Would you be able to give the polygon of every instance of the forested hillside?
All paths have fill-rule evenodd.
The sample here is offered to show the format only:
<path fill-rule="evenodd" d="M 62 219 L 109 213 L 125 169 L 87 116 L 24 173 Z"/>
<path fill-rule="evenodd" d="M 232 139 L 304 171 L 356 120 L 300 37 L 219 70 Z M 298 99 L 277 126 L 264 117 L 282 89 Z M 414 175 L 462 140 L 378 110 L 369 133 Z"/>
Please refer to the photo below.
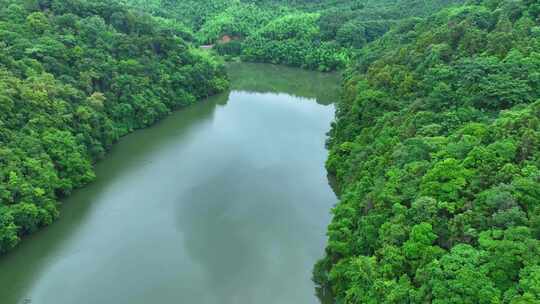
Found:
<path fill-rule="evenodd" d="M 326 167 L 337 176 L 341 191 L 341 202 L 333 209 L 334 219 L 329 227 L 327 255 L 315 268 L 315 280 L 331 289 L 339 303 L 540 303 L 540 116 L 540 2 L 526 1 L 480 1 L 444 10 L 425 19 L 414 19 L 401 23 L 382 38 L 363 49 L 354 65 L 347 71 L 342 101 L 338 103 L 337 120 L 332 129 L 329 144 L 331 151 Z"/>
<path fill-rule="evenodd" d="M 157 18 L 131 10 L 113 1 L 95 0 L 82 1 L 72 0 L 0 0 L 0 254 L 17 245 L 21 237 L 51 223 L 58 215 L 58 199 L 70 194 L 75 189 L 94 179 L 92 164 L 104 155 L 114 142 L 133 130 L 151 125 L 174 109 L 225 89 L 227 82 L 223 66 L 213 58 L 192 49 L 185 41 L 191 39 L 190 33 L 178 22 Z"/>
<path fill-rule="evenodd" d="M 156 0 L 150 1 L 128 0 L 136 7 L 145 9 L 166 17 L 184 21 L 192 30 L 199 44 L 216 44 L 216 51 L 221 55 L 239 57 L 244 61 L 276 63 L 316 70 L 330 71 L 344 68 L 357 50 L 380 37 L 399 21 L 406 18 L 427 16 L 447 6 L 463 2 L 459 0 L 443 0 L 421 1 L 412 0 L 384 1 L 369 0 L 365 1 L 349 0 L 290 1 L 274 0 L 229 0 L 207 1 L 181 0 Z M 226 35 L 233 37 L 233 42 L 219 43 L 220 38 Z"/>
<path fill-rule="evenodd" d="M 215 44 L 215 51 L 226 58 L 288 65 L 323 71 L 345 69 L 342 93 L 328 142 L 330 153 L 326 166 L 339 185 L 340 201 L 333 210 L 325 256 L 315 267 L 314 280 L 335 297 L 337 303 L 504 303 L 513 304 L 540 303 L 540 2 L 533 0 L 437 0 L 427 1 L 407 0 L 299 0 L 295 1 L 275 0 L 130 0 L 120 1 L 90 0 L 0 0 L 0 254 L 16 246 L 21 237 L 51 223 L 58 215 L 58 200 L 94 178 L 92 166 L 122 135 L 151 124 L 175 109 L 227 88 L 224 66 L 209 53 L 196 50 L 192 45 Z"/>

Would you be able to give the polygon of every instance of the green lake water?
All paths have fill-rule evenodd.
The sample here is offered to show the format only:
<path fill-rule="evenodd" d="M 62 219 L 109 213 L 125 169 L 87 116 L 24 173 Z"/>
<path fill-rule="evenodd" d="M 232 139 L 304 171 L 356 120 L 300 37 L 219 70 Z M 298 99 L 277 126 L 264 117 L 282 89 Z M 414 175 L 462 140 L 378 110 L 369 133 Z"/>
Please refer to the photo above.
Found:
<path fill-rule="evenodd" d="M 234 64 L 229 66 L 232 83 L 232 90 L 176 112 L 153 127 L 139 131 L 122 139 L 96 168 L 98 178 L 95 182 L 77 191 L 64 202 L 61 219 L 49 227 L 26 239 L 16 250 L 0 258 L 0 303 L 5 304 L 140 304 L 163 303 L 207 304 L 283 304 L 318 303 L 311 277 L 314 262 L 323 255 L 326 227 L 330 220 L 330 210 L 337 200 L 329 185 L 324 165 L 327 154 L 324 144 L 334 113 L 332 102 L 337 100 L 338 76 L 260 64 Z"/>

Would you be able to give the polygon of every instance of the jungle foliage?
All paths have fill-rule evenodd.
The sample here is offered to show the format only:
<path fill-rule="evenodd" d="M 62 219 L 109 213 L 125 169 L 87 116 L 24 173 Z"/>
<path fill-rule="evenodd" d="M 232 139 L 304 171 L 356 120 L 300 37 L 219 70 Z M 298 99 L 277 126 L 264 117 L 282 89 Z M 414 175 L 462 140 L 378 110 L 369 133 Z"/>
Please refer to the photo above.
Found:
<path fill-rule="evenodd" d="M 206 1 L 182 0 L 156 0 L 150 1 L 128 0 L 137 7 L 144 7 L 160 15 L 185 21 L 186 26 L 191 28 L 199 44 L 215 44 L 219 54 L 228 57 L 239 57 L 245 61 L 276 63 L 323 71 L 330 71 L 344 68 L 357 50 L 380 37 L 399 21 L 405 18 L 426 16 L 447 6 L 461 2 L 461 0 L 436 0 L 430 1 L 400 0 L 396 1 L 390 0 L 319 0 L 315 1 L 299 0 L 295 1 L 273 0 L 228 0 Z M 219 42 L 223 36 L 230 36 L 233 40 L 232 44 Z"/>
<path fill-rule="evenodd" d="M 225 89 L 227 82 L 223 65 L 207 54 L 192 49 L 185 41 L 191 39 L 191 35 L 182 24 L 135 11 L 113 1 L 95 0 L 0 0 L 0 254 L 16 246 L 21 237 L 49 224 L 59 216 L 58 200 L 94 179 L 92 164 L 102 157 L 115 141 L 133 130 L 151 125 L 175 109 Z"/>
<path fill-rule="evenodd" d="M 57 200 L 94 178 L 91 167 L 121 135 L 151 124 L 175 108 L 226 88 L 223 66 L 209 55 L 192 50 L 187 43 L 214 44 L 218 54 L 239 57 L 246 61 L 268 62 L 328 71 L 347 66 L 342 93 L 328 143 L 330 154 L 326 167 L 337 179 L 341 199 L 333 210 L 325 257 L 315 266 L 314 280 L 334 294 L 337 303 L 540 303 L 540 2 L 534 0 L 417 1 L 413 0 L 318 0 L 314 1 L 248 0 L 197 1 L 193 0 L 126 0 L 127 5 L 95 0 L 35 1 L 0 0 L 0 239 L 0 252 L 15 246 L 21 236 L 48 224 L 58 216 Z M 227 34 L 232 42 L 219 42 Z"/>
<path fill-rule="evenodd" d="M 540 303 L 540 3 L 536 1 L 496 1 L 486 0 L 450 8 L 423 19 L 415 18 L 402 22 L 381 38 L 363 48 L 346 74 L 342 100 L 337 104 L 337 119 L 333 126 L 328 144 L 331 151 L 326 167 L 337 177 L 341 192 L 339 204 L 333 209 L 333 221 L 329 227 L 326 257 L 318 263 L 314 272 L 315 280 L 331 290 L 340 303 Z"/>

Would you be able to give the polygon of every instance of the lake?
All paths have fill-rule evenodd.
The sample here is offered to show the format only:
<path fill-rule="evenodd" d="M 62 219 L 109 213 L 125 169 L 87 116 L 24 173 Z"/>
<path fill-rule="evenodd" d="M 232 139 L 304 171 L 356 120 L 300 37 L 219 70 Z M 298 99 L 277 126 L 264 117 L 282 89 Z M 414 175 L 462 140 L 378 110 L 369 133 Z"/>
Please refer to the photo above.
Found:
<path fill-rule="evenodd" d="M 326 133 L 334 116 L 333 102 L 338 98 L 339 76 L 269 65 L 241 63 L 229 65 L 232 90 L 173 113 L 156 125 L 123 138 L 96 167 L 98 179 L 63 201 L 61 219 L 49 227 L 25 239 L 20 246 L 0 259 L 0 303 L 5 304 L 17 303 L 56 304 L 145 304 L 152 303 L 241 304 L 281 304 L 318 303 L 311 275 L 313 264 L 324 254 L 326 228 L 330 220 L 330 210 L 337 200 L 329 184 L 324 164 L 327 154 L 325 147 Z"/>

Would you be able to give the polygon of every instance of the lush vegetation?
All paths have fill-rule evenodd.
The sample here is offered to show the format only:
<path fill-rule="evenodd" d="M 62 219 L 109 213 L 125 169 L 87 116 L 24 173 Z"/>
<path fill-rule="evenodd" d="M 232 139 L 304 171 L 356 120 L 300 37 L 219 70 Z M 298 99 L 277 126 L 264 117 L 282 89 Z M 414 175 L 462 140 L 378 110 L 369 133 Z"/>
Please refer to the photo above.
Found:
<path fill-rule="evenodd" d="M 320 0 L 316 1 L 242 0 L 197 1 L 193 0 L 127 0 L 127 5 L 101 0 L 26 0 L 0 0 L 0 253 L 16 245 L 20 237 L 52 222 L 58 215 L 58 199 L 93 179 L 92 166 L 120 136 L 151 124 L 174 109 L 226 88 L 223 66 L 207 53 L 192 50 L 189 44 L 214 44 L 218 54 L 248 61 L 276 63 L 327 71 L 348 67 L 337 112 L 328 143 L 330 153 L 326 168 L 337 177 L 341 202 L 334 208 L 326 255 L 315 267 L 314 280 L 334 294 L 337 303 L 540 303 L 540 41 L 540 3 L 535 0 L 414 1 L 410 0 Z M 281 83 L 272 83 L 256 90 L 270 91 Z M 232 41 L 219 41 L 229 35 Z"/>
<path fill-rule="evenodd" d="M 0 254 L 17 245 L 21 237 L 51 223 L 58 215 L 58 200 L 94 178 L 92 164 L 104 155 L 108 148 L 122 136 L 136 129 L 151 125 L 174 109 L 225 89 L 227 84 L 223 65 L 207 54 L 192 49 L 185 41 L 192 39 L 185 27 L 177 22 L 139 13 L 113 1 L 97 0 L 80 1 L 74 0 L 0 0 Z"/>
<path fill-rule="evenodd" d="M 230 0 L 208 1 L 180 0 L 175 1 L 157 0 L 149 1 L 129 0 L 136 7 L 143 7 L 162 16 L 184 20 L 186 25 L 191 28 L 199 44 L 216 44 L 217 53 L 226 57 L 238 57 L 245 61 L 274 63 L 325 71 L 330 71 L 344 68 L 357 50 L 380 37 L 390 29 L 398 21 L 411 16 L 426 16 L 461 0 L 444 0 L 422 1 L 404 0 L 392 1 L 388 0 L 380 1 L 327 0 L 309 1 L 305 0 L 291 1 L 269 0 Z M 219 40 L 225 36 L 230 36 L 234 41 L 224 43 Z"/>
<path fill-rule="evenodd" d="M 284 64 L 292 66 L 297 66 L 312 69 L 318 69 L 323 71 L 334 70 L 343 67 L 347 61 L 348 56 L 348 52 L 340 47 L 336 42 L 328 42 L 320 40 L 320 31 L 318 27 L 318 22 L 320 15 L 316 13 L 298 13 L 283 16 L 274 20 L 259 30 L 252 36 L 247 39 L 242 47 L 242 58 L 247 61 L 267 62 Z"/>
<path fill-rule="evenodd" d="M 277 63 L 324 71 L 329 71 L 343 68 L 349 62 L 349 58 L 355 54 L 357 50 L 380 37 L 397 21 L 410 16 L 423 16 L 458 1 L 440 1 L 418 2 L 406 0 L 400 1 L 305 1 L 292 10 L 273 20 L 248 37 L 242 47 L 242 59 L 248 61 L 266 62 Z"/>
<path fill-rule="evenodd" d="M 316 265 L 315 280 L 331 290 L 340 303 L 540 303 L 540 4 L 535 1 L 485 1 L 446 9 L 425 19 L 411 19 L 401 23 L 380 39 L 361 50 L 353 67 L 348 70 L 341 100 L 328 144 L 331 151 L 326 167 L 337 176 L 341 191 L 340 202 L 333 210 L 334 218 L 329 228 L 329 241 L 325 258 Z"/>

